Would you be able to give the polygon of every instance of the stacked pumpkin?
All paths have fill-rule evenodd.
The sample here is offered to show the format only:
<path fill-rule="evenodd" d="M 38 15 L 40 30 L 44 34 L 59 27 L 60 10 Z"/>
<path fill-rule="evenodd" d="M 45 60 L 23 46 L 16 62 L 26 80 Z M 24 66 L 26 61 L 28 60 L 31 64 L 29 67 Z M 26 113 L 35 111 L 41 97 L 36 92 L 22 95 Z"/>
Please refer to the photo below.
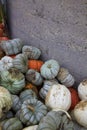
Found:
<path fill-rule="evenodd" d="M 0 125 L 2 130 L 37 130 L 51 130 L 62 129 L 66 130 L 71 129 L 69 130 L 74 130 L 75 124 L 73 120 L 71 118 L 68 112 L 76 108 L 74 108 L 79 101 L 78 93 L 77 92 L 73 87 L 75 80 L 74 78 L 66 68 L 60 67 L 60 66 L 57 60 L 51 59 L 44 62 L 44 61 L 40 60 L 41 52 L 41 50 L 37 48 L 32 46 L 24 45 L 22 41 L 19 39 L 12 39 L 14 40 L 2 41 L 0 45 L 5 55 L 6 56 L 3 55 L 0 60 L 0 83 L 1 87 L 0 92 L 1 96 L 0 101 Z M 6 98 L 6 94 L 7 96 L 9 98 Z"/>

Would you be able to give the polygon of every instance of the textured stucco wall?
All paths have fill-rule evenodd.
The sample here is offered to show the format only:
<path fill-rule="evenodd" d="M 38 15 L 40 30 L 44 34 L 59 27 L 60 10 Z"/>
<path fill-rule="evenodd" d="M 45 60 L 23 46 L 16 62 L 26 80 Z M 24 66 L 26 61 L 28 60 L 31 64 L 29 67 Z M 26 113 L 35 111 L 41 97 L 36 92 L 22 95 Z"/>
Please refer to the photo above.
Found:
<path fill-rule="evenodd" d="M 78 83 L 82 80 L 87 77 L 87 0 L 8 0 L 8 4 L 9 12 L 8 10 L 9 17 L 9 21 L 11 29 L 11 33 L 13 38 L 19 37 L 23 39 L 24 40 L 26 44 L 33 45 L 40 48 L 42 51 L 42 57 L 45 60 L 52 58 L 58 60 L 61 66 L 67 67 L 70 71 L 75 77 L 76 78 L 76 82 Z"/>

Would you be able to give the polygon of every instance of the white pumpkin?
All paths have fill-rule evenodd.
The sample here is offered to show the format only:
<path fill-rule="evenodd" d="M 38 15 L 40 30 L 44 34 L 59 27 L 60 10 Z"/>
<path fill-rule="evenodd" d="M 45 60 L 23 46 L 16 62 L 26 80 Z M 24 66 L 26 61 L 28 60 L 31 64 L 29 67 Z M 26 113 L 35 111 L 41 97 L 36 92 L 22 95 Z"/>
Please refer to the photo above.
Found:
<path fill-rule="evenodd" d="M 84 80 L 79 84 L 78 89 L 78 94 L 81 100 L 84 100 L 82 99 L 87 100 L 87 79 L 85 80 Z"/>
<path fill-rule="evenodd" d="M 71 105 L 71 95 L 69 91 L 64 85 L 58 84 L 57 85 L 53 85 L 49 91 L 48 92 L 46 96 L 45 102 L 46 106 L 47 106 L 52 109 L 58 108 L 61 109 L 68 111 Z"/>
<path fill-rule="evenodd" d="M 74 85 L 75 79 L 74 78 L 66 68 L 61 67 L 58 73 L 57 78 L 61 83 L 67 87 L 70 87 Z"/>
<path fill-rule="evenodd" d="M 82 100 L 84 101 L 81 101 L 75 106 L 74 111 L 74 115 L 75 119 L 78 123 L 86 128 L 87 128 L 87 100 Z"/>
<path fill-rule="evenodd" d="M 12 66 L 13 68 L 13 59 L 12 58 L 8 56 L 4 56 L 0 61 L 0 71 L 7 70 L 11 68 Z"/>
<path fill-rule="evenodd" d="M 23 129 L 24 130 L 36 130 L 38 126 L 39 125 L 33 125 L 35 126 L 30 126 Z"/>

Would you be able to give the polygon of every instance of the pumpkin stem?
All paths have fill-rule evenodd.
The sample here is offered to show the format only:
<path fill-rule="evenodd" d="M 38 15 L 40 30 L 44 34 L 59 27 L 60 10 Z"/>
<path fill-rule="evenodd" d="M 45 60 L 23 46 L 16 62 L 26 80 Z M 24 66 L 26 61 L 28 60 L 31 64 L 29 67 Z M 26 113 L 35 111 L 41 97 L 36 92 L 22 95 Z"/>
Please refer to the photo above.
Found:
<path fill-rule="evenodd" d="M 29 110 L 34 111 L 34 108 L 32 106 L 28 105 L 28 109 L 31 109 Z"/>

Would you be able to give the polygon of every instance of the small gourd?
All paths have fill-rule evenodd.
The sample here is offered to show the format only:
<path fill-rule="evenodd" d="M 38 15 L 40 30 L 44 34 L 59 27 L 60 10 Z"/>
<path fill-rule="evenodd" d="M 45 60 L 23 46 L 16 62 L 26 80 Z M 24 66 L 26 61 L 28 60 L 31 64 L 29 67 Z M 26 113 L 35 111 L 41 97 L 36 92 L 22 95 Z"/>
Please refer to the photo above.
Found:
<path fill-rule="evenodd" d="M 42 87 L 39 92 L 40 97 L 44 99 L 45 99 L 46 96 L 49 90 L 54 84 L 58 84 L 58 81 L 55 79 L 51 79 L 53 80 L 44 80 L 43 86 Z"/>
<path fill-rule="evenodd" d="M 59 63 L 55 60 L 51 59 L 51 60 L 46 61 L 42 66 L 40 70 L 42 76 L 46 79 L 54 79 L 57 75 L 59 71 L 60 65 L 59 67 Z"/>
<path fill-rule="evenodd" d="M 61 83 L 67 87 L 70 87 L 74 85 L 75 80 L 73 76 L 72 76 L 66 68 L 61 67 L 58 73 L 57 78 Z"/>
<path fill-rule="evenodd" d="M 36 48 L 37 47 L 29 46 L 25 45 L 24 47 L 23 45 L 22 52 L 23 53 L 28 56 L 28 59 L 39 59 L 39 58 L 41 54 L 41 53 L 40 49 Z"/>
<path fill-rule="evenodd" d="M 1 119 L 4 115 L 4 113 L 5 113 L 10 110 L 10 109 L 12 106 L 12 104 L 11 95 L 7 89 L 1 86 L 0 87 L 0 117 Z"/>
<path fill-rule="evenodd" d="M 40 86 L 42 84 L 43 80 L 43 79 L 39 72 L 36 71 L 32 69 L 29 69 L 26 74 L 26 77 L 27 81 L 28 81 L 33 84 L 37 86 Z"/>
<path fill-rule="evenodd" d="M 32 125 L 34 126 L 30 126 L 23 129 L 24 130 L 37 130 L 38 125 Z"/>
<path fill-rule="evenodd" d="M 51 109 L 53 109 L 57 108 L 62 109 L 68 111 L 71 105 L 71 96 L 70 92 L 64 85 L 58 84 L 57 85 L 53 85 L 48 92 L 46 96 L 45 102 L 46 106 L 47 106 Z"/>
<path fill-rule="evenodd" d="M 42 118 L 37 128 L 37 130 L 74 130 L 73 125 L 73 123 L 71 119 L 67 117 L 69 116 L 65 115 L 67 114 L 61 111 L 51 111 L 49 112 L 48 112 L 46 116 Z"/>
<path fill-rule="evenodd" d="M 18 96 L 16 95 L 11 95 L 12 99 L 12 109 L 15 113 L 16 112 L 20 109 L 22 104 Z"/>
<path fill-rule="evenodd" d="M 22 103 L 26 100 L 30 99 L 37 98 L 37 97 L 36 93 L 32 90 L 30 89 L 28 90 L 29 89 L 22 91 L 19 96 Z"/>
<path fill-rule="evenodd" d="M 78 89 L 78 94 L 81 100 L 87 100 L 87 79 L 84 80 L 79 84 Z"/>
<path fill-rule="evenodd" d="M 21 71 L 19 72 L 26 73 L 28 69 L 28 60 L 26 55 L 22 54 L 18 54 L 18 56 L 17 54 L 13 60 L 13 63 L 14 67 L 20 70 Z"/>
<path fill-rule="evenodd" d="M 1 47 L 0 48 L 0 59 L 5 56 L 5 54 Z"/>
<path fill-rule="evenodd" d="M 21 122 L 18 118 L 14 117 L 16 118 L 11 118 L 3 121 L 1 124 L 2 130 L 22 130 L 23 126 Z"/>
<path fill-rule="evenodd" d="M 6 54 L 7 55 L 11 55 L 20 53 L 22 51 L 23 43 L 21 40 L 22 39 L 17 38 L 15 39 L 5 41 L 1 41 L 0 46 L 1 44 L 1 47 L 4 51 Z"/>
<path fill-rule="evenodd" d="M 31 98 L 33 99 L 29 99 L 25 101 L 24 101 L 21 108 L 20 119 L 26 126 L 38 124 L 41 119 L 47 114 L 47 107 L 40 101 L 34 98 L 35 99 Z"/>
<path fill-rule="evenodd" d="M 39 60 L 29 60 L 28 63 L 28 67 L 29 69 L 33 69 L 39 72 L 40 72 L 40 69 L 43 64 L 43 61 Z"/>
<path fill-rule="evenodd" d="M 18 94 L 25 86 L 25 77 L 24 76 L 18 69 L 14 68 L 10 68 L 9 70 L 1 71 L 0 75 L 1 77 L 1 83 L 0 84 L 4 87 L 8 89 L 12 94 Z"/>
<path fill-rule="evenodd" d="M 7 70 L 11 68 L 12 66 L 13 68 L 13 59 L 12 58 L 8 56 L 4 56 L 0 61 L 0 71 Z"/>

